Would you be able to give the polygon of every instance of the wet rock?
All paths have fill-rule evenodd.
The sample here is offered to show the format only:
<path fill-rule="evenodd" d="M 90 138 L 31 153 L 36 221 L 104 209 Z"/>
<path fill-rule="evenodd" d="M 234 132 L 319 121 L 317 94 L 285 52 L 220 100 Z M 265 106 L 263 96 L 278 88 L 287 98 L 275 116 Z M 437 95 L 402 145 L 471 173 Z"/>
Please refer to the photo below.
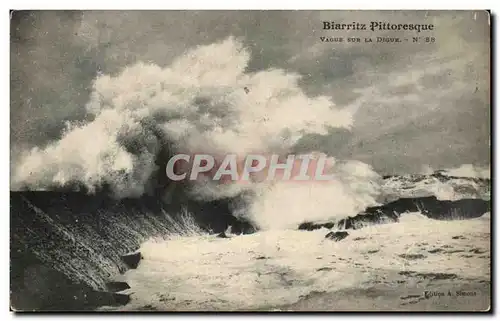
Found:
<path fill-rule="evenodd" d="M 226 232 L 222 232 L 218 234 L 217 237 L 220 238 L 228 238 L 228 236 L 224 233 Z"/>
<path fill-rule="evenodd" d="M 401 198 L 395 201 L 379 206 L 368 207 L 362 212 L 352 217 L 350 216 L 337 221 L 325 222 L 304 222 L 299 225 L 297 229 L 310 231 L 322 228 L 332 229 L 332 228 L 356 230 L 368 226 L 378 224 L 395 223 L 399 222 L 400 215 L 410 212 L 420 212 L 428 218 L 439 220 L 446 220 L 469 219 L 480 217 L 491 210 L 491 206 L 490 201 L 479 199 L 463 199 L 455 201 L 439 200 L 434 196 L 429 197 L 407 198 Z"/>
<path fill-rule="evenodd" d="M 325 234 L 325 238 L 333 240 L 338 242 L 339 241 L 345 238 L 349 235 L 347 232 L 343 231 L 338 231 L 340 232 L 331 232 L 326 235 Z"/>
<path fill-rule="evenodd" d="M 301 223 L 298 227 L 298 230 L 304 230 L 311 231 L 315 229 L 315 224 L 311 222 L 303 222 L 305 223 Z M 317 229 L 322 228 L 318 226 Z"/>
<path fill-rule="evenodd" d="M 128 268 L 132 269 L 136 269 L 137 268 L 140 261 L 143 258 L 140 252 L 136 252 L 136 253 L 127 254 L 122 256 L 121 257 L 122 260 Z"/>
<path fill-rule="evenodd" d="M 317 229 L 324 228 L 330 229 L 339 226 L 337 225 L 340 225 L 335 222 L 317 223 L 307 222 L 303 222 L 305 223 L 301 223 L 298 228 L 299 230 L 303 230 L 312 231 Z"/>
<path fill-rule="evenodd" d="M 130 289 L 130 286 L 125 282 L 111 281 L 113 282 L 110 282 L 106 283 L 106 287 L 108 291 L 113 292 L 119 292 L 128 289 Z"/>
<path fill-rule="evenodd" d="M 241 234 L 246 235 L 255 233 L 258 229 L 249 222 L 236 219 L 232 222 L 231 227 L 231 232 L 232 234 L 241 235 Z"/>

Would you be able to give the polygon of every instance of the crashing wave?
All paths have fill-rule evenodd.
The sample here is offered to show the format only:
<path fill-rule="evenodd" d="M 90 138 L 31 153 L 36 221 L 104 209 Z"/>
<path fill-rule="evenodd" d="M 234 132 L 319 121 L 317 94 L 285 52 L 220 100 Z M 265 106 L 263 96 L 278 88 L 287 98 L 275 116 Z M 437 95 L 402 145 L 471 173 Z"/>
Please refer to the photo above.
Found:
<path fill-rule="evenodd" d="M 383 203 L 401 198 L 419 197 L 434 196 L 441 200 L 456 200 L 466 198 L 480 199 L 489 200 L 491 184 L 489 179 L 474 177 L 460 177 L 445 175 L 444 176 L 440 170 L 429 175 L 419 174 L 389 176 L 385 176 L 383 181 L 381 190 L 383 191 L 380 200 Z"/>

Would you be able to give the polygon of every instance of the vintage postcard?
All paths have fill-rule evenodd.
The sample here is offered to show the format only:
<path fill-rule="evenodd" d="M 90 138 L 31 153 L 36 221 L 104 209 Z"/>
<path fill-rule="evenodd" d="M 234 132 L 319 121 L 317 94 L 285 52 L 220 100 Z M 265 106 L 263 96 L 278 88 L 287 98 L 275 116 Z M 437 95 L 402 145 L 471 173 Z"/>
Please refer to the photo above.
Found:
<path fill-rule="evenodd" d="M 491 188 L 490 13 L 486 11 L 197 11 L 12 11 L 10 36 L 11 78 L 10 133 L 10 307 L 12 311 L 332 311 L 491 311 Z"/>

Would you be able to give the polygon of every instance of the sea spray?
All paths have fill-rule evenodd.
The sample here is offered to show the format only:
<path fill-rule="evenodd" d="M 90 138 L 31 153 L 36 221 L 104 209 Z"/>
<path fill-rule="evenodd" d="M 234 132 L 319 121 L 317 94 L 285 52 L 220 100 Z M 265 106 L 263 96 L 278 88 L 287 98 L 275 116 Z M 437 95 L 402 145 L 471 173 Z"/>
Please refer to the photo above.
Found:
<path fill-rule="evenodd" d="M 232 153 L 243 157 L 251 153 L 287 155 L 305 134 L 327 135 L 330 127 L 351 128 L 353 120 L 351 112 L 336 107 L 329 96 L 308 97 L 298 85 L 300 74 L 278 69 L 246 72 L 251 55 L 239 39 L 231 37 L 209 45 L 196 47 L 186 52 L 166 67 L 140 62 L 127 67 L 118 75 L 100 75 L 94 80 L 92 93 L 86 107 L 87 112 L 93 116 L 93 120 L 83 124 L 70 124 L 60 140 L 41 148 L 35 148 L 26 152 L 15 171 L 13 185 L 21 188 L 36 189 L 82 185 L 90 192 L 106 186 L 117 197 L 136 197 L 149 192 L 159 176 L 166 173 L 157 169 L 168 162 L 166 156 L 174 153 L 224 155 Z M 204 180 L 198 180 L 182 186 L 192 198 L 210 200 L 231 197 L 247 192 L 246 208 L 235 210 L 258 224 L 261 228 L 286 226 L 311 216 L 316 218 L 350 214 L 373 202 L 374 190 L 358 187 L 376 185 L 376 175 L 367 165 L 363 165 L 364 175 L 337 167 L 331 170 L 343 172 L 338 178 L 317 188 L 285 186 L 271 182 L 259 182 L 248 185 L 226 184 Z"/>

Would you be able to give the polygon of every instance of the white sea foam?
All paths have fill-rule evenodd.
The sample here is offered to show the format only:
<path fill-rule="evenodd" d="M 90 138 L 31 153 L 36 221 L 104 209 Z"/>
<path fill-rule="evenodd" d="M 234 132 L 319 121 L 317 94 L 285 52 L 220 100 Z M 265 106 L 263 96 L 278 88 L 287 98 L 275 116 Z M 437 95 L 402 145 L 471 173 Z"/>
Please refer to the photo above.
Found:
<path fill-rule="evenodd" d="M 324 291 L 331 292 L 339 289 L 353 287 L 368 287 L 378 281 L 395 287 L 402 286 L 393 280 L 384 278 L 391 271 L 413 271 L 425 273 L 454 273 L 461 277 L 489 277 L 489 233 L 490 225 L 489 216 L 471 220 L 465 224 L 461 221 L 434 221 L 415 213 L 402 216 L 400 223 L 371 226 L 360 230 L 348 231 L 349 236 L 338 242 L 324 239 L 327 230 L 305 231 L 288 230 L 259 232 L 254 234 L 222 239 L 211 236 L 182 237 L 168 241 L 159 242 L 152 240 L 143 244 L 140 250 L 144 257 L 137 270 L 129 270 L 124 277 L 131 286 L 132 302 L 122 309 L 136 309 L 148 305 L 161 310 L 184 309 L 248 309 L 267 308 L 297 301 L 300 297 L 314 291 Z M 475 249 L 483 254 L 470 253 Z M 452 237 L 459 236 L 466 239 Z"/>
<path fill-rule="evenodd" d="M 166 148 L 172 151 L 183 153 L 233 154 L 268 153 L 287 155 L 298 140 L 306 134 L 327 134 L 329 127 L 350 128 L 353 121 L 350 111 L 336 107 L 329 96 L 308 97 L 298 85 L 299 75 L 285 70 L 271 69 L 250 73 L 246 71 L 251 55 L 239 40 L 231 37 L 220 42 L 205 46 L 200 46 L 186 52 L 165 68 L 153 64 L 139 63 L 128 67 L 115 76 L 101 75 L 95 79 L 91 98 L 86 107 L 88 112 L 94 115 L 94 120 L 84 124 L 70 124 L 61 139 L 43 148 L 35 148 L 26 152 L 15 171 L 13 184 L 38 190 L 53 186 L 65 186 L 77 183 L 84 185 L 91 191 L 103 185 L 109 186 L 117 197 L 139 196 L 148 189 L 148 184 L 157 167 L 155 163 L 159 151 Z M 190 188 L 191 196 L 207 200 L 233 196 L 252 188 L 257 199 L 250 201 L 250 208 L 246 215 L 262 228 L 283 228 L 312 214 L 314 218 L 329 218 L 338 214 L 331 208 L 337 208 L 343 214 L 353 214 L 365 205 L 374 203 L 373 194 L 378 176 L 368 165 L 353 161 L 341 163 L 331 170 L 339 178 L 332 182 L 316 185 L 259 184 L 248 186 L 232 184 L 221 186 L 215 182 L 198 181 Z M 304 210 L 313 206 L 314 212 Z M 312 198 L 315 205 L 309 205 Z"/>

